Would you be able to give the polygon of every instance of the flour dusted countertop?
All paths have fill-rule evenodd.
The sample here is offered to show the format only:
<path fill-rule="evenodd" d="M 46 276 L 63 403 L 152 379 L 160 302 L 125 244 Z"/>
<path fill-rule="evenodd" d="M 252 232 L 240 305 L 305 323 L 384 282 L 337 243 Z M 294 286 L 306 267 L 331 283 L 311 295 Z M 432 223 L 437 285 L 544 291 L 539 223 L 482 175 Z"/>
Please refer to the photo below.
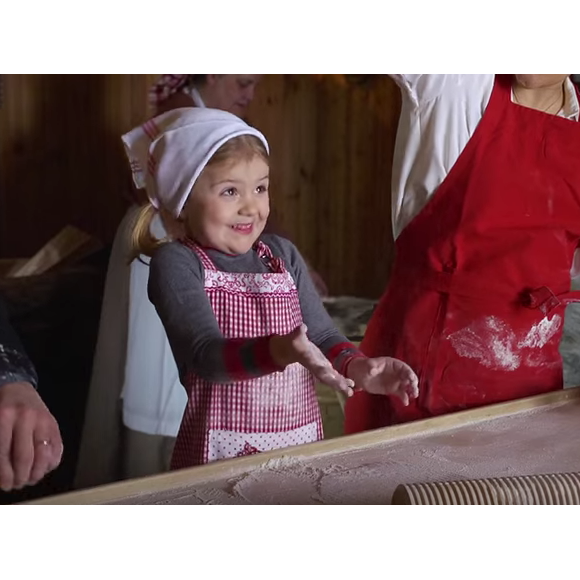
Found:
<path fill-rule="evenodd" d="M 389 504 L 396 486 L 405 484 L 575 472 L 580 471 L 580 448 L 575 437 L 580 419 L 580 391 L 577 389 L 385 429 L 357 436 L 328 441 L 202 467 L 86 493 L 58 500 L 66 504 L 92 502 L 115 504 L 282 504 L 286 505 L 321 504 Z"/>

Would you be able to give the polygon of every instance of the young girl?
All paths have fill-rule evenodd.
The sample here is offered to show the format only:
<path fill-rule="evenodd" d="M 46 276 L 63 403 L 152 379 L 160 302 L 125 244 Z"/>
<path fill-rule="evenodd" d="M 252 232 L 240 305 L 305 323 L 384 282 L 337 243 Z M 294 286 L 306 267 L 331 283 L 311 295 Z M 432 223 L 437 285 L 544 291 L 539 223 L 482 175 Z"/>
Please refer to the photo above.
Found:
<path fill-rule="evenodd" d="M 188 399 L 172 460 L 172 470 L 314 441 L 322 438 L 322 423 L 315 392 L 315 379 L 351 396 L 355 386 L 373 394 L 396 394 L 405 404 L 418 396 L 417 377 L 406 364 L 390 358 L 367 359 L 335 329 L 318 296 L 302 257 L 290 242 L 275 235 L 262 233 L 270 210 L 268 192 L 269 175 L 267 142 L 263 135 L 232 114 L 212 109 L 189 108 L 170 111 L 123 136 L 137 187 L 145 187 L 151 204 L 143 210 L 134 232 L 135 255 L 152 255 L 148 289 L 150 298 L 163 322 Z M 161 242 L 151 237 L 149 224 L 158 211 L 170 238 Z"/>
<path fill-rule="evenodd" d="M 96 345 L 75 482 L 76 488 L 88 488 L 108 484 L 120 480 L 146 477 L 167 471 L 187 400 L 164 328 L 147 294 L 149 271 L 148 257 L 129 262 L 132 232 L 142 204 L 148 202 L 145 193 L 128 187 L 126 193 L 131 204 L 117 230 L 111 251 L 103 297 L 98 337 Z M 149 92 L 152 116 L 183 107 L 194 107 L 222 109 L 241 116 L 252 99 L 261 75 L 162 75 Z M 167 235 L 158 215 L 151 223 L 152 235 L 160 239 Z M 269 218 L 270 227 L 277 225 Z"/>

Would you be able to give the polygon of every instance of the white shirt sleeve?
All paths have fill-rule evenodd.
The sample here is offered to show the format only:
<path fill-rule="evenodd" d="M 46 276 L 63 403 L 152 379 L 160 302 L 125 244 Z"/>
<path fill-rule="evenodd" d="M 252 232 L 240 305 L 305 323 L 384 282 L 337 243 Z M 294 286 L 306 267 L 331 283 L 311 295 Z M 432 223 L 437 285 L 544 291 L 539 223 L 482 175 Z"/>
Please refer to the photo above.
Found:
<path fill-rule="evenodd" d="M 438 97 L 444 92 L 449 91 L 453 94 L 460 92 L 463 85 L 471 85 L 474 75 L 426 74 L 391 74 L 387 76 L 390 76 L 400 88 L 403 94 L 416 108 L 422 104 L 432 101 Z"/>
<path fill-rule="evenodd" d="M 389 75 L 401 89 L 403 95 L 401 116 L 398 128 L 393 167 L 392 204 L 393 233 L 396 239 L 404 228 L 423 208 L 447 176 L 479 124 L 490 98 L 494 83 L 494 75 L 444 75 L 427 74 L 423 75 Z"/>
<path fill-rule="evenodd" d="M 404 98 L 408 99 L 413 108 L 417 108 L 419 104 L 417 92 L 417 85 L 419 78 L 425 75 L 415 74 L 390 74 L 389 76 L 397 85 L 399 87 Z"/>
<path fill-rule="evenodd" d="M 396 83 L 404 95 L 413 98 L 415 94 L 415 88 L 418 80 L 422 75 L 416 74 L 412 75 L 404 74 L 389 74 L 388 76 Z"/>

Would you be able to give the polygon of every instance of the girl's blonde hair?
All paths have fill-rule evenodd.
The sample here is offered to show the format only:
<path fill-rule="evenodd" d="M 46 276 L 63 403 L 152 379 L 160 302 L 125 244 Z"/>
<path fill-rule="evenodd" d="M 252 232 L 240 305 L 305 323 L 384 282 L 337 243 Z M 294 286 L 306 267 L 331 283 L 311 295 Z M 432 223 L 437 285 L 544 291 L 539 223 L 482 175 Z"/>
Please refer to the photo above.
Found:
<path fill-rule="evenodd" d="M 132 231 L 131 240 L 130 262 L 142 255 L 151 257 L 158 247 L 170 241 L 176 237 L 175 219 L 163 210 L 159 211 L 149 202 L 140 211 Z M 268 164 L 268 153 L 263 143 L 253 135 L 241 135 L 230 140 L 220 147 L 208 162 L 205 167 L 230 164 L 236 162 L 250 160 L 257 156 Z M 159 240 L 151 234 L 151 225 L 153 220 L 158 213 L 168 234 L 166 238 Z"/>

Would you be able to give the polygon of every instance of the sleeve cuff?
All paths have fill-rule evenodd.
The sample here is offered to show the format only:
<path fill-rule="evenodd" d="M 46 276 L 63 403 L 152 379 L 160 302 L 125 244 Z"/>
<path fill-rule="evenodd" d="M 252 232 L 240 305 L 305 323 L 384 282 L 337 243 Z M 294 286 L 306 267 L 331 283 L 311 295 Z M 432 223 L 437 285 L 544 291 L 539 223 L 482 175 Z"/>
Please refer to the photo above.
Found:
<path fill-rule="evenodd" d="M 342 364 L 341 368 L 339 371 L 343 376 L 348 378 L 348 375 L 347 375 L 350 364 L 353 360 L 363 358 L 368 358 L 363 353 L 359 352 L 357 353 L 352 355 L 346 358 Z"/>
<path fill-rule="evenodd" d="M 231 339 L 227 341 L 224 350 L 224 359 L 227 375 L 234 381 L 247 380 L 284 370 L 285 369 L 276 364 L 271 354 L 270 347 L 270 336 L 253 339 Z"/>
<path fill-rule="evenodd" d="M 276 363 L 272 356 L 270 346 L 270 336 L 257 339 L 254 348 L 254 360 L 257 368 L 261 371 L 265 373 L 281 372 L 285 369 Z"/>
<path fill-rule="evenodd" d="M 334 345 L 326 354 L 327 358 L 329 359 L 335 369 L 344 376 L 346 375 L 347 368 L 351 361 L 357 358 L 367 358 L 356 346 L 349 342 L 344 342 Z"/>
<path fill-rule="evenodd" d="M 32 385 L 35 390 L 37 390 L 37 385 L 35 380 L 28 375 L 15 373 L 2 373 L 0 376 L 0 389 L 5 386 L 10 384 L 19 383 L 26 383 Z"/>
<path fill-rule="evenodd" d="M 38 378 L 34 368 L 30 360 L 20 352 L 5 347 L 0 344 L 0 388 L 7 384 L 19 382 L 23 382 L 30 383 L 36 390 L 38 386 Z"/>

